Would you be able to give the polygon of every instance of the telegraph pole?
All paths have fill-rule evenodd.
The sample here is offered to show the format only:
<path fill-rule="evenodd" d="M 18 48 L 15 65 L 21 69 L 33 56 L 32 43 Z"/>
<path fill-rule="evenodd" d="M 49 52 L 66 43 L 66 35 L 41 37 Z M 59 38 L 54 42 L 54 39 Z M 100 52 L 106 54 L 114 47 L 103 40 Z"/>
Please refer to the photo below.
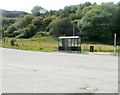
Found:
<path fill-rule="evenodd" d="M 80 32 L 80 36 L 81 34 L 81 30 L 82 29 L 78 28 Z"/>
<path fill-rule="evenodd" d="M 73 27 L 73 37 L 74 35 L 74 25 Z"/>

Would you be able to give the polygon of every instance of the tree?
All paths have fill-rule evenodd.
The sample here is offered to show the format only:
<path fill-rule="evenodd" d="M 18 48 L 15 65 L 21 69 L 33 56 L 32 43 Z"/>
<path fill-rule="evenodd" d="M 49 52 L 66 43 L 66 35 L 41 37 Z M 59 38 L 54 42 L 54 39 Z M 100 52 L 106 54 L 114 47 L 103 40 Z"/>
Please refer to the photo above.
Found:
<path fill-rule="evenodd" d="M 15 18 L 3 18 L 2 21 L 2 26 L 4 31 L 6 31 L 7 27 L 15 23 L 17 19 Z"/>
<path fill-rule="evenodd" d="M 34 6 L 36 7 L 32 7 L 34 8 L 30 11 L 34 14 L 32 15 L 38 16 L 46 12 L 47 11 L 43 8 L 39 6 Z"/>
<path fill-rule="evenodd" d="M 34 16 L 32 15 L 25 15 L 24 17 L 19 20 L 19 21 L 15 23 L 19 30 L 20 29 L 25 28 L 27 26 L 31 23 L 32 19 L 34 19 Z"/>
<path fill-rule="evenodd" d="M 21 34 L 23 34 L 23 38 L 30 38 L 35 35 L 37 31 L 36 30 L 36 26 L 35 26 L 32 24 L 29 25 L 29 26 L 23 29 L 23 33 Z"/>
<path fill-rule="evenodd" d="M 54 10 L 50 10 L 49 13 L 50 17 L 51 16 L 56 14 L 56 11 Z"/>
<path fill-rule="evenodd" d="M 13 23 L 12 25 L 8 27 L 6 31 L 4 32 L 6 36 L 13 37 L 15 37 L 11 34 L 18 29 L 16 27 Z"/>
<path fill-rule="evenodd" d="M 111 28 L 112 24 L 111 21 L 112 23 L 111 16 L 112 14 L 101 9 L 92 9 L 92 10 L 87 12 L 82 18 L 80 22 L 78 24 L 79 28 L 80 28 L 82 29 L 82 33 L 84 36 L 85 37 L 89 40 L 94 41 L 102 42 L 106 42 L 112 40 L 112 35 Z"/>
<path fill-rule="evenodd" d="M 92 4 L 90 2 L 86 2 L 82 5 L 84 6 L 87 7 L 85 6 L 90 6 Z"/>
<path fill-rule="evenodd" d="M 116 31 L 118 44 L 120 45 L 120 37 L 119 39 L 120 35 L 120 3 L 119 1 L 117 5 L 118 9 L 118 12 L 116 22 Z"/>
<path fill-rule="evenodd" d="M 85 14 L 93 9 L 98 9 L 98 6 L 96 5 L 92 5 L 90 6 L 86 6 L 82 11 L 82 16 L 86 15 Z"/>
<path fill-rule="evenodd" d="M 112 23 L 111 30 L 113 37 L 115 33 L 116 33 L 118 37 L 117 36 L 117 40 L 119 40 L 120 32 L 119 31 L 120 27 L 119 29 L 120 26 L 119 21 L 120 23 L 120 18 L 119 20 L 120 16 L 119 13 L 120 15 L 119 11 L 120 7 L 119 6 L 119 1 L 118 4 L 114 4 L 114 2 L 108 2 L 106 3 L 102 3 L 100 6 L 101 9 L 106 11 L 112 14 L 111 17 L 112 22 L 110 23 Z"/>
<path fill-rule="evenodd" d="M 43 19 L 43 26 L 45 29 L 45 31 L 49 31 L 49 27 L 48 29 L 50 23 L 55 19 L 55 16 L 49 16 Z"/>
<path fill-rule="evenodd" d="M 32 24 L 36 26 L 37 28 L 42 29 L 43 27 L 43 18 L 41 17 L 37 17 L 32 20 Z"/>
<path fill-rule="evenodd" d="M 49 32 L 54 36 L 58 36 L 56 37 L 60 36 L 64 36 L 62 35 L 67 36 L 73 35 L 72 34 L 72 29 L 73 27 L 71 22 L 69 18 L 64 18 L 60 19 L 62 18 L 57 18 L 57 19 L 52 21 L 49 26 L 50 30 Z"/>
<path fill-rule="evenodd" d="M 79 7 L 76 12 L 76 17 L 80 19 L 82 18 L 82 11 Z"/>
<path fill-rule="evenodd" d="M 60 17 L 64 18 L 62 17 L 68 17 L 69 15 L 69 10 L 65 9 L 60 12 Z"/>
<path fill-rule="evenodd" d="M 120 3 L 119 1 L 116 5 L 112 2 L 103 3 L 99 5 L 95 4 L 97 3 L 92 4 L 89 2 L 85 2 L 87 3 L 77 5 L 73 5 L 64 7 L 64 9 L 61 9 L 57 11 L 52 10 L 48 11 L 47 11 L 43 8 L 39 6 L 36 6 L 31 10 L 33 14 L 30 15 L 30 14 L 23 16 L 19 18 L 14 18 L 9 19 L 7 18 L 3 18 L 3 25 L 1 25 L 5 35 L 8 36 L 12 37 L 29 38 L 33 36 L 35 35 L 33 34 L 40 35 L 42 35 L 46 33 L 51 33 L 51 35 L 56 36 L 63 36 L 61 35 L 67 36 L 68 34 L 68 36 L 72 35 L 73 27 L 74 25 L 75 35 L 80 35 L 84 37 L 84 39 L 91 41 L 96 41 L 109 43 L 107 42 L 111 40 L 113 41 L 113 36 L 112 36 L 115 32 L 117 35 L 117 39 L 119 39 L 120 34 L 119 29 L 120 31 Z M 81 30 L 82 30 L 82 32 L 78 31 Z M 36 34 L 36 32 L 40 32 L 38 33 Z M 48 32 L 43 32 L 46 31 Z"/>

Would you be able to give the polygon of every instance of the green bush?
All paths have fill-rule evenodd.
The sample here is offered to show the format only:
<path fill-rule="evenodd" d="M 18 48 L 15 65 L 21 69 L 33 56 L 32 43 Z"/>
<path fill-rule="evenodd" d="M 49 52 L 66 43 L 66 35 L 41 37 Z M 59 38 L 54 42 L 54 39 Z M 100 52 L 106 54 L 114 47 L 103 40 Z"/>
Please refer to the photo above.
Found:
<path fill-rule="evenodd" d="M 20 35 L 17 35 L 16 38 L 29 38 L 33 37 L 36 33 L 36 26 L 35 26 L 32 24 L 31 24 L 25 28 L 21 29 L 19 29 L 17 33 L 18 33 L 19 31 Z"/>
<path fill-rule="evenodd" d="M 21 34 L 21 31 L 19 30 L 17 30 L 13 32 L 12 35 L 13 37 L 17 36 Z"/>
<path fill-rule="evenodd" d="M 15 46 L 15 41 L 17 40 L 13 39 L 9 42 L 11 42 L 11 46 Z"/>
<path fill-rule="evenodd" d="M 50 36 L 50 33 L 45 31 L 39 31 L 41 32 L 37 32 L 34 37 L 39 37 L 46 36 Z"/>
<path fill-rule="evenodd" d="M 72 34 L 73 26 L 70 19 L 68 18 L 59 18 L 57 19 L 52 21 L 49 25 L 50 30 L 49 31 L 52 35 L 57 37 L 58 36 L 64 36 L 62 35 L 67 36 L 71 36 Z"/>
<path fill-rule="evenodd" d="M 24 34 L 19 34 L 21 35 L 16 36 L 16 38 L 24 38 Z"/>

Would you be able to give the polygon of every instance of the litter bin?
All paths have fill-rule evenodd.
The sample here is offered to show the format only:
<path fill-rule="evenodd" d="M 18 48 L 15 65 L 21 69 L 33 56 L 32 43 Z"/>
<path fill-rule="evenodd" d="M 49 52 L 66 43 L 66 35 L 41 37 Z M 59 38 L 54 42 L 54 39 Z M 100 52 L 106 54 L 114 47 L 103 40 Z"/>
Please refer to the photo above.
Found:
<path fill-rule="evenodd" d="M 90 46 L 90 52 L 94 52 L 94 46 Z"/>

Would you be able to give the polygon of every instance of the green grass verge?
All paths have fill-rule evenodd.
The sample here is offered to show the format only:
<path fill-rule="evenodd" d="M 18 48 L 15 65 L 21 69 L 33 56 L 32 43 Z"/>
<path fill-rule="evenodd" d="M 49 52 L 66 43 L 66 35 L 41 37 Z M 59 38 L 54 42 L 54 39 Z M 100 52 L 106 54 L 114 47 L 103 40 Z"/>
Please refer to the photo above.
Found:
<path fill-rule="evenodd" d="M 3 39 L 1 47 L 7 48 L 11 48 L 24 50 L 39 51 L 44 52 L 48 52 L 57 51 L 57 39 L 53 37 L 49 36 L 49 37 L 33 38 L 29 39 L 23 39 L 9 38 L 5 38 L 5 42 Z M 12 46 L 11 45 L 11 40 L 13 39 L 17 40 L 13 43 L 16 45 Z"/>
<path fill-rule="evenodd" d="M 50 52 L 57 51 L 58 49 L 58 42 L 57 38 L 51 36 L 47 36 L 47 37 L 34 38 L 28 39 L 23 39 L 9 38 L 5 38 L 5 41 L 4 39 L 0 40 L 0 42 L 3 44 L 0 44 L 1 47 L 7 48 L 11 48 L 24 50 L 37 51 L 46 52 Z M 111 45 L 96 44 L 82 43 L 81 48 L 82 46 L 82 52 L 89 52 L 90 50 L 90 46 L 94 46 L 95 53 L 96 52 L 105 52 L 114 53 L 114 47 Z M 16 45 L 12 46 L 11 45 L 11 40 L 13 39 L 17 40 L 13 43 Z M 117 54 L 118 52 L 118 45 L 117 47 Z"/>

